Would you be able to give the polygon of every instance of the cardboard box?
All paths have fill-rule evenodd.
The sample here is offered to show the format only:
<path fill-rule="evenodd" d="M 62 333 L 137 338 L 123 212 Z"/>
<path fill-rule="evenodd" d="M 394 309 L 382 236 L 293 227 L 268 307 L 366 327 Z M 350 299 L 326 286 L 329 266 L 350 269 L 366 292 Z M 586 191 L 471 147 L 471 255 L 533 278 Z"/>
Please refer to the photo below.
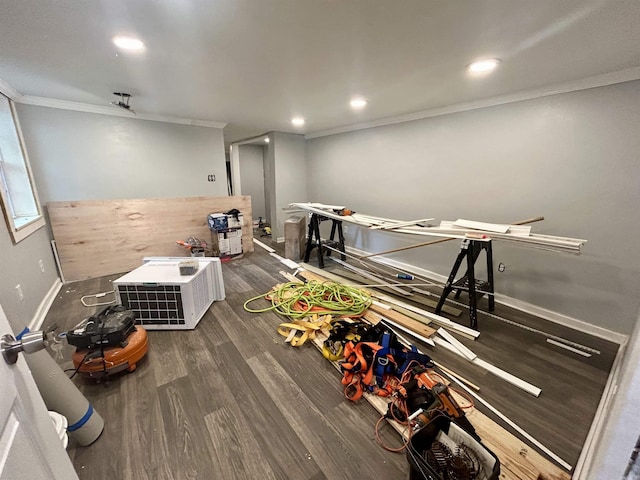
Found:
<path fill-rule="evenodd" d="M 286 220 L 284 224 L 285 242 L 285 258 L 289 259 L 298 260 L 302 259 L 305 252 L 306 240 L 305 228 L 306 226 L 306 216 L 293 216 Z"/>
<path fill-rule="evenodd" d="M 228 239 L 228 240 L 230 247 L 230 254 L 233 255 L 237 255 L 243 253 L 242 242 L 242 238 L 240 237 L 232 237 Z"/>
<path fill-rule="evenodd" d="M 229 229 L 236 228 L 242 228 L 244 222 L 243 219 L 243 214 L 242 213 L 238 214 L 237 220 L 236 217 L 232 215 L 227 215 L 227 221 L 228 227 Z"/>
<path fill-rule="evenodd" d="M 216 247 L 216 254 L 221 257 L 237 255 L 243 253 L 242 242 L 242 231 L 239 227 L 235 229 L 217 232 L 212 232 L 212 242 L 214 242 Z"/>
<path fill-rule="evenodd" d="M 229 255 L 231 254 L 231 248 L 229 239 L 224 238 L 224 234 L 220 233 L 219 235 L 218 233 L 218 244 L 220 256 Z"/>
<path fill-rule="evenodd" d="M 228 223 L 228 218 L 225 214 L 221 213 L 213 213 L 209 214 L 207 219 L 209 228 L 212 231 L 216 231 L 225 230 L 229 228 Z"/>

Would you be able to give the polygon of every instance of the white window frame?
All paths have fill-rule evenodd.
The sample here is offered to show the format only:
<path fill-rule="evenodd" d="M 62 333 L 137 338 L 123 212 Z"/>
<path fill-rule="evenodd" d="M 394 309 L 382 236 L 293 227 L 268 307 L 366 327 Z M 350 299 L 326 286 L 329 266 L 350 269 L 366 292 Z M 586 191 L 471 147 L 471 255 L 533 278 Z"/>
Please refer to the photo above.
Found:
<path fill-rule="evenodd" d="M 1 92 L 0 93 L 8 102 L 13 123 L 19 144 L 19 149 L 27 174 L 27 179 L 33 195 L 37 212 L 28 222 L 17 226 L 12 213 L 10 196 L 5 182 L 0 178 L 0 198 L 4 215 L 8 230 L 12 238 L 14 245 L 23 240 L 46 224 L 35 185 L 23 137 L 15 107 L 14 101 L 6 95 Z"/>

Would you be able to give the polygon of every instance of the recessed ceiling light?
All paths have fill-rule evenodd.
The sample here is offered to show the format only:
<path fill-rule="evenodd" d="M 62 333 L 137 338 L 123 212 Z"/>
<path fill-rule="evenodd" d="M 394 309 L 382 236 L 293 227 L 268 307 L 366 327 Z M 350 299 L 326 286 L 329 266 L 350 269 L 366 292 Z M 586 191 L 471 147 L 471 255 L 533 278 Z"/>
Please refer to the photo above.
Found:
<path fill-rule="evenodd" d="M 485 73 L 493 71 L 497 67 L 500 62 L 500 59 L 484 59 L 472 63 L 468 67 L 469 72 L 474 73 Z"/>
<path fill-rule="evenodd" d="M 301 117 L 293 117 L 291 120 L 292 124 L 296 126 L 301 126 L 305 124 L 305 119 Z"/>
<path fill-rule="evenodd" d="M 113 38 L 113 43 L 118 47 L 125 50 L 134 51 L 140 51 L 145 48 L 144 43 L 140 40 L 136 38 L 132 37 L 121 36 L 117 36 Z"/>
<path fill-rule="evenodd" d="M 355 109 L 360 109 L 364 108 L 367 104 L 368 103 L 365 99 L 361 98 L 355 98 L 350 101 L 350 103 L 351 107 Z"/>
<path fill-rule="evenodd" d="M 269 143 L 270 141 L 270 140 L 267 136 L 264 140 L 265 143 Z"/>

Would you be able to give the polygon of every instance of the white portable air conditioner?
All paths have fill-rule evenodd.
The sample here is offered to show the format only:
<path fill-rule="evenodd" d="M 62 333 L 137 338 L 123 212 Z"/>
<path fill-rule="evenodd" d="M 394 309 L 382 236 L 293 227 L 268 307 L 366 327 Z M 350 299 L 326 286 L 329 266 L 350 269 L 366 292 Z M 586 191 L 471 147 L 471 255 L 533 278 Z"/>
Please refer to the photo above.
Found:
<path fill-rule="evenodd" d="M 214 301 L 224 300 L 225 296 L 220 258 L 206 257 L 197 258 L 199 270 L 193 275 L 180 275 L 179 262 L 185 260 L 185 257 L 148 257 L 143 259 L 144 264 L 113 282 L 117 297 L 121 304 L 135 313 L 136 323 L 149 330 L 194 329 Z"/>

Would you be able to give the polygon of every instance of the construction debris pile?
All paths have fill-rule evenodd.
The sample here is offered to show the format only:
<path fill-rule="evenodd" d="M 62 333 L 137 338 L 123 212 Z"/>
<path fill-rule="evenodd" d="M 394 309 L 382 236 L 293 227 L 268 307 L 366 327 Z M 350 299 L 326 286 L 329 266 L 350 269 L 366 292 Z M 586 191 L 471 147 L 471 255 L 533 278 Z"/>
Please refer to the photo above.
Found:
<path fill-rule="evenodd" d="M 412 342 L 419 341 L 426 345 L 447 350 L 536 398 L 542 393 L 540 388 L 481 358 L 452 334 L 472 341 L 479 337 L 476 301 L 486 294 L 489 310 L 481 314 L 547 337 L 547 342 L 586 357 L 600 353 L 595 349 L 494 314 L 492 240 L 505 241 L 529 247 L 563 253 L 579 254 L 587 240 L 531 233 L 531 224 L 544 219 L 538 217 L 503 225 L 461 219 L 434 223 L 432 218 L 402 221 L 360 214 L 345 207 L 312 203 L 294 203 L 289 206 L 309 213 L 308 233 L 303 265 L 279 257 L 272 248 L 265 248 L 289 268 L 298 269 L 293 273 L 279 272 L 289 281 L 245 302 L 245 309 L 256 313 L 274 311 L 289 318 L 277 328 L 287 343 L 296 348 L 311 342 L 341 371 L 345 398 L 354 402 L 364 398 L 382 415 L 375 427 L 376 440 L 386 450 L 407 452 L 413 478 L 498 479 L 502 460 L 506 478 L 542 478 L 567 479 L 572 466 L 536 439 L 481 396 L 477 385 L 439 363 L 418 349 Z M 425 277 L 421 270 L 404 271 L 389 262 L 370 261 L 372 257 L 452 240 L 462 239 L 460 250 L 444 287 Z M 439 237 L 433 240 L 375 253 L 348 253 L 345 247 L 343 221 L 370 230 Z M 395 448 L 383 443 L 378 431 L 386 421 L 403 437 L 403 445 Z M 482 405 L 528 443 L 512 435 L 473 407 Z M 442 316 L 441 311 L 457 317 L 462 311 L 457 306 L 469 309 L 469 328 Z M 487 262 L 484 280 L 475 277 L 475 265 L 482 252 Z M 566 470 L 561 471 L 536 452 L 520 457 L 531 445 Z M 325 257 L 341 268 L 340 276 L 324 270 Z M 332 233 L 328 239 L 321 236 L 320 223 L 330 220 Z M 446 297 L 454 292 L 457 300 L 461 291 L 467 292 L 469 306 Z M 249 304 L 266 298 L 272 305 L 262 308 L 250 308 Z M 314 248 L 317 252 L 319 269 L 307 263 Z M 412 298 L 413 304 L 381 292 Z M 462 263 L 467 265 L 467 272 L 459 278 L 458 271 Z M 480 435 L 488 439 L 487 446 L 481 444 Z M 428 306 L 432 311 L 419 308 L 416 304 Z M 348 258 L 360 264 L 347 263 Z M 439 293 L 430 290 L 436 286 Z"/>
<path fill-rule="evenodd" d="M 245 309 L 255 313 L 273 311 L 288 318 L 278 326 L 278 333 L 293 347 L 312 344 L 341 371 L 346 399 L 356 401 L 362 397 L 382 415 L 375 428 L 377 440 L 382 444 L 378 431 L 387 422 L 401 435 L 404 444 L 397 449 L 383 444 L 386 449 L 406 451 L 411 466 L 419 471 L 438 470 L 426 460 L 437 458 L 427 452 L 442 430 L 457 428 L 474 441 L 479 440 L 474 430 L 489 436 L 490 442 L 480 448 L 483 458 L 504 458 L 509 461 L 503 466 L 509 473 L 514 468 L 549 474 L 548 478 L 569 479 L 565 474 L 534 451 L 514 462 L 514 447 L 520 450 L 529 447 L 474 408 L 474 404 L 482 404 L 538 449 L 568 470 L 572 467 L 551 451 L 480 396 L 478 386 L 417 349 L 404 335 L 418 340 L 425 344 L 450 351 L 534 396 L 540 395 L 541 389 L 482 359 L 453 336 L 450 331 L 471 341 L 479 337 L 478 331 L 382 293 L 378 285 L 364 285 L 307 264 L 299 265 L 281 257 L 272 250 L 268 253 L 289 267 L 297 269 L 293 274 L 281 271 L 287 283 L 276 285 L 268 292 L 245 301 Z M 476 478 L 493 478 L 494 467 L 501 465 L 497 460 L 485 469 Z M 431 426 L 437 417 L 451 420 L 451 426 L 441 427 L 438 419 L 436 431 Z M 413 282 L 411 287 L 414 291 L 419 283 Z M 462 453 L 455 444 L 452 451 Z M 377 281 L 368 283 L 384 283 L 378 276 Z M 454 308 L 447 313 L 460 313 Z"/>
<path fill-rule="evenodd" d="M 253 312 L 275 311 L 291 319 L 279 325 L 278 331 L 291 346 L 298 347 L 310 339 L 322 350 L 324 356 L 338 365 L 342 372 L 345 397 L 352 401 L 359 401 L 364 395 L 388 398 L 387 408 L 375 426 L 376 439 L 382 447 L 391 451 L 402 451 L 406 449 L 413 435 L 443 415 L 449 417 L 471 435 L 463 442 L 452 446 L 455 451 L 482 451 L 491 461 L 478 463 L 474 469 L 468 469 L 469 475 L 455 477 L 473 479 L 498 479 L 500 461 L 481 444 L 473 426 L 465 417 L 465 408 L 473 407 L 473 401 L 462 392 L 457 391 L 457 398 L 463 401 L 456 400 L 445 379 L 435 371 L 436 367 L 430 358 L 393 331 L 382 318 L 368 311 L 373 302 L 369 292 L 334 282 L 311 279 L 304 283 L 292 277 L 290 282 L 274 286 L 267 294 L 247 300 L 244 309 Z M 392 421 L 403 435 L 404 443 L 399 448 L 389 447 L 382 442 L 379 431 L 385 419 Z M 257 309 L 248 305 L 263 297 L 272 303 L 269 307 Z M 438 456 L 439 449 L 434 454 L 420 453 L 427 458 Z"/>

